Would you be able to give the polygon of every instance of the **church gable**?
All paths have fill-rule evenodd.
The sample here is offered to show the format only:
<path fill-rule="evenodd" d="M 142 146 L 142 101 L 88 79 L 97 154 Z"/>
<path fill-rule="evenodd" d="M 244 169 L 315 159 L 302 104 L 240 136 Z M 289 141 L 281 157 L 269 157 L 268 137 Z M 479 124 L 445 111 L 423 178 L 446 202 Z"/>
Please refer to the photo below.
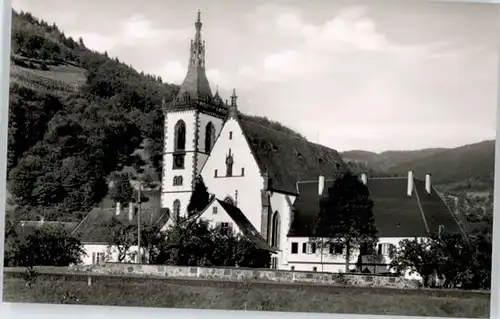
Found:
<path fill-rule="evenodd" d="M 201 173 L 206 183 L 210 183 L 210 180 L 229 178 L 233 178 L 260 177 L 261 173 L 259 168 L 237 119 L 233 118 L 229 118 L 222 128 L 209 157 L 204 165 Z"/>

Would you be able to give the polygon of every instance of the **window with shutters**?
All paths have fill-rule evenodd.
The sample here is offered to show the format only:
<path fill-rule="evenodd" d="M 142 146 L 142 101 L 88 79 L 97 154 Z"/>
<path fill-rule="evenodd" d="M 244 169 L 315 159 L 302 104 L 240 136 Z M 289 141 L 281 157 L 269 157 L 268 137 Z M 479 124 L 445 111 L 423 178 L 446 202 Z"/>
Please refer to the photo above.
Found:
<path fill-rule="evenodd" d="M 314 254 L 316 251 L 316 243 L 312 242 L 307 242 L 309 243 L 303 243 L 303 253 L 308 254 Z"/>
<path fill-rule="evenodd" d="M 379 255 L 383 255 L 387 256 L 391 254 L 392 248 L 393 250 L 394 245 L 389 243 L 382 243 L 378 245 L 378 253 Z"/>
<path fill-rule="evenodd" d="M 228 222 L 222 222 L 218 223 L 219 228 L 220 227 L 222 234 L 229 235 L 232 229 L 232 224 Z"/>

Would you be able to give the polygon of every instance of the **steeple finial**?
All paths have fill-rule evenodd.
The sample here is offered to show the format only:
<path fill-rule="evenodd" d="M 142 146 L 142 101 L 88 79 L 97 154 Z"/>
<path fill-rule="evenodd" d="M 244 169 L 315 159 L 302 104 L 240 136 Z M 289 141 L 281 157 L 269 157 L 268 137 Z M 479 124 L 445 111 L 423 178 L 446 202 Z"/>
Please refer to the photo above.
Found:
<path fill-rule="evenodd" d="M 202 26 L 200 9 L 198 10 L 195 22 L 195 34 L 190 45 L 190 54 L 188 67 L 188 71 L 183 83 L 180 88 L 177 96 L 177 100 L 183 100 L 183 96 L 188 93 L 191 100 L 204 99 L 202 100 L 210 99 L 213 97 L 205 71 L 205 43 L 202 39 L 201 32 Z"/>
<path fill-rule="evenodd" d="M 233 92 L 231 96 L 231 103 L 229 107 L 229 111 L 228 114 L 230 118 L 236 118 L 237 116 L 238 111 L 237 110 L 237 98 L 234 87 L 233 90 Z"/>
<path fill-rule="evenodd" d="M 231 105 L 232 107 L 236 107 L 237 105 L 236 100 L 237 102 L 237 97 L 235 91 L 235 90 L 233 87 L 233 92 L 231 96 Z"/>

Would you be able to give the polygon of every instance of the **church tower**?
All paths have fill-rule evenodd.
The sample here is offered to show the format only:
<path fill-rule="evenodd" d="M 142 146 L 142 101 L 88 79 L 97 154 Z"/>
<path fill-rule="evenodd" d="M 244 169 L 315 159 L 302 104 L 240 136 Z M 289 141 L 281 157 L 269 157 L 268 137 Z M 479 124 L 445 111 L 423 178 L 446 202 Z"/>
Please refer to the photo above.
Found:
<path fill-rule="evenodd" d="M 177 95 L 174 100 L 163 105 L 164 119 L 164 145 L 161 202 L 162 208 L 169 208 L 174 219 L 180 216 L 185 216 L 195 181 L 210 153 L 227 115 L 228 109 L 217 92 L 213 96 L 205 71 L 205 41 L 202 41 L 201 32 L 202 24 L 199 10 L 195 24 L 195 35 L 190 44 L 190 54 L 187 73 Z"/>

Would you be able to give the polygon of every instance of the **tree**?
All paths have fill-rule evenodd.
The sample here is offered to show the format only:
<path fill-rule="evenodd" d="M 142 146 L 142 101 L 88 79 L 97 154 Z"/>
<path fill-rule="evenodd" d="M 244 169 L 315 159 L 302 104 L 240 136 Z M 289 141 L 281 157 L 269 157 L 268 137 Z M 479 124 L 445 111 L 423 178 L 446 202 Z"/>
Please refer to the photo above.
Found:
<path fill-rule="evenodd" d="M 415 273 L 419 274 L 422 278 L 424 286 L 427 287 L 430 285 L 430 280 L 432 276 L 436 271 L 437 267 L 437 257 L 432 250 L 431 240 L 408 240 L 406 239 L 401 241 L 393 259 L 390 267 L 399 273 L 403 273 L 407 272 L 411 275 Z"/>
<path fill-rule="evenodd" d="M 162 231 L 159 226 L 142 224 L 141 227 L 141 248 L 146 251 L 146 256 L 142 255 L 143 259 L 147 258 L 148 264 L 156 264 L 160 263 L 159 258 L 161 254 L 161 250 L 166 241 L 166 232 Z"/>
<path fill-rule="evenodd" d="M 111 254 L 116 253 L 118 262 L 123 262 L 127 257 L 131 257 L 132 252 L 130 251 L 131 247 L 137 244 L 137 228 L 134 224 L 129 224 L 117 219 L 113 215 L 113 218 L 106 223 L 106 228 L 108 229 L 109 237 L 110 242 L 108 248 L 108 253 Z"/>
<path fill-rule="evenodd" d="M 81 262 L 81 258 L 85 253 L 83 246 L 79 239 L 73 236 L 61 227 L 43 227 L 38 228 L 26 235 L 18 234 L 14 243 L 15 247 L 11 248 L 11 265 L 16 266 L 24 266 L 28 267 L 35 266 L 68 266 L 71 264 L 77 264 Z"/>
<path fill-rule="evenodd" d="M 201 176 L 198 176 L 195 182 L 194 190 L 191 196 L 190 201 L 187 208 L 189 214 L 192 215 L 202 211 L 202 210 L 206 208 L 209 203 L 210 198 L 210 194 L 209 194 Z"/>
<path fill-rule="evenodd" d="M 349 264 L 352 251 L 361 248 L 365 245 L 372 248 L 377 241 L 377 231 L 372 210 L 373 206 L 373 202 L 369 197 L 369 192 L 367 187 L 351 172 L 347 171 L 339 176 L 328 190 L 328 195 L 320 200 L 319 211 L 315 228 L 314 240 L 323 250 L 325 245 L 341 245 L 345 248 L 346 266 L 345 271 L 349 272 Z"/>

